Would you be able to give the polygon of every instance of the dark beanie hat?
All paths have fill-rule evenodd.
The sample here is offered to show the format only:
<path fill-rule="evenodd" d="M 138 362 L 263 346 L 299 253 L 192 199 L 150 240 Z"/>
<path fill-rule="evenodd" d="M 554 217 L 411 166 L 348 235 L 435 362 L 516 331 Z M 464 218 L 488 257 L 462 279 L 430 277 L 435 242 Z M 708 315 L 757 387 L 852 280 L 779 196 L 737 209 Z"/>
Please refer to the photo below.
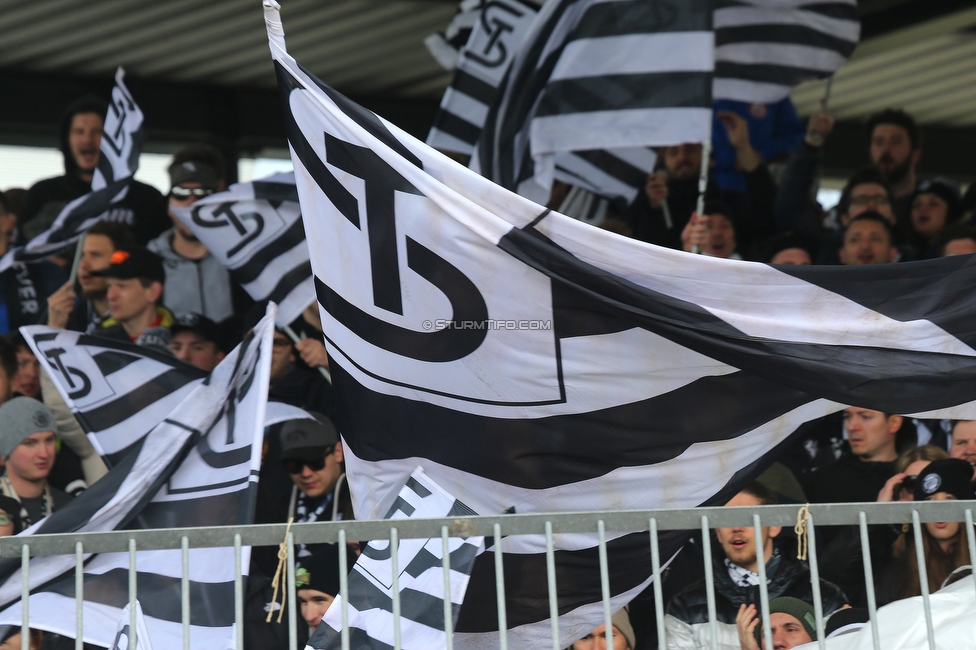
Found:
<path fill-rule="evenodd" d="M 920 472 L 915 484 L 914 499 L 920 501 L 927 499 L 938 492 L 945 492 L 961 500 L 971 500 L 976 498 L 971 481 L 973 474 L 973 466 L 964 460 L 956 458 L 950 458 L 934 461 Z"/>
<path fill-rule="evenodd" d="M 340 592 L 339 553 L 339 548 L 337 544 L 317 544 L 309 546 L 312 555 L 299 558 L 299 565 L 296 569 L 295 581 L 297 589 L 313 589 L 336 597 Z M 351 570 L 356 560 L 355 553 L 346 546 L 345 550 L 347 557 L 347 569 Z"/>
<path fill-rule="evenodd" d="M 809 635 L 812 640 L 817 640 L 816 621 L 815 614 L 813 606 L 797 598 L 791 597 L 779 597 L 769 601 L 769 609 L 770 615 L 777 613 L 784 613 L 793 617 L 802 625 Z M 755 631 L 757 639 L 761 639 L 762 633 L 762 626 L 758 624 Z"/>

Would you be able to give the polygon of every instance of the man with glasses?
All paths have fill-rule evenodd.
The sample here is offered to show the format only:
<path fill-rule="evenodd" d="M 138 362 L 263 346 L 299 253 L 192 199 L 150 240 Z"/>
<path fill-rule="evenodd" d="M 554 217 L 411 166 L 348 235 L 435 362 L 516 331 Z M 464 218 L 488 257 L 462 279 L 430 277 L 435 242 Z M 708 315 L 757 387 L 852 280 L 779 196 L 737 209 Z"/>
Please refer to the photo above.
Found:
<path fill-rule="evenodd" d="M 165 293 L 162 301 L 179 317 L 191 312 L 200 314 L 218 323 L 235 312 L 233 285 L 228 272 L 195 235 L 173 213 L 172 208 L 190 206 L 198 200 L 225 189 L 225 162 L 219 151 L 207 145 L 189 145 L 177 151 L 169 168 L 171 188 L 168 198 L 169 214 L 174 226 L 149 243 L 148 248 L 162 258 L 166 274 Z"/>

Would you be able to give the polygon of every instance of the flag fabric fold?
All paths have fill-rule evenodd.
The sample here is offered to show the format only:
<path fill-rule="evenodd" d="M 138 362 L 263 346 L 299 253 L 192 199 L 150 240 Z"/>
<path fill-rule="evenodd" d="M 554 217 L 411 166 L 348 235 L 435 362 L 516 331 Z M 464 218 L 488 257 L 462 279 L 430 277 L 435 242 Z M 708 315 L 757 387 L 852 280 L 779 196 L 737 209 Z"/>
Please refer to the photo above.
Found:
<path fill-rule="evenodd" d="M 173 209 L 175 214 L 229 271 L 232 278 L 257 302 L 270 300 L 278 304 L 278 322 L 280 327 L 293 323 L 314 300 L 309 257 L 293 174 L 285 173 L 246 183 L 236 183 L 227 190 L 196 201 L 191 207 Z"/>
<path fill-rule="evenodd" d="M 560 0 L 543 5 L 498 89 L 479 140 L 471 167 L 501 185 L 544 205 L 557 172 L 568 182 L 579 163 L 572 160 L 573 152 L 626 151 L 617 158 L 626 163 L 635 148 L 708 141 L 711 125 L 711 81 L 714 61 L 710 6 L 701 2 L 668 3 L 621 0 Z M 641 185 L 627 193 L 631 201 Z"/>
<path fill-rule="evenodd" d="M 479 514 L 690 507 L 724 503 L 768 464 L 800 424 L 852 405 L 922 417 L 976 417 L 976 332 L 974 323 L 976 262 L 962 257 L 878 267 L 780 267 L 691 255 L 626 239 L 573 220 L 496 186 L 353 103 L 307 72 L 287 52 L 275 3 L 265 0 L 266 17 L 311 256 L 311 263 L 337 395 L 345 459 L 357 517 L 376 518 L 387 512 L 418 463 L 431 478 Z M 502 539 L 507 594 L 508 643 L 521 648 L 551 647 L 544 538 L 523 536 Z M 555 557 L 560 635 L 566 646 L 603 621 L 596 534 L 558 535 Z M 478 557 L 457 622 L 456 648 L 497 648 L 494 564 Z M 650 556 L 646 533 L 617 532 L 607 537 L 612 608 L 619 608 L 649 583 Z M 684 541 L 681 534 L 663 534 L 660 552 L 667 557 Z"/>
<path fill-rule="evenodd" d="M 128 604 L 122 609 L 115 638 L 110 650 L 152 650 L 152 646 L 141 605 L 138 600 L 134 600 L 135 610 L 136 632 L 133 644 L 133 638 L 131 624 L 131 610 L 132 604 Z"/>
<path fill-rule="evenodd" d="M 141 151 L 143 114 L 124 83 L 124 70 L 120 67 L 115 75 L 116 82 L 105 121 L 98 163 L 93 175 L 92 191 L 68 203 L 61 211 L 50 228 L 22 246 L 12 249 L 0 259 L 0 273 L 17 263 L 38 262 L 72 245 L 90 227 L 105 215 L 112 205 L 124 199 L 138 166 Z"/>
<path fill-rule="evenodd" d="M 463 538 L 451 537 L 448 541 L 450 592 L 445 592 L 443 563 L 444 549 L 441 537 L 426 539 L 404 539 L 398 541 L 397 552 L 399 570 L 397 583 L 401 602 L 401 647 L 405 650 L 422 650 L 446 647 L 445 598 L 451 602 L 451 630 L 454 626 L 466 590 L 475 558 L 483 549 L 483 536 Z M 348 582 L 350 647 L 363 648 L 379 648 L 394 647 L 393 586 L 390 558 L 392 551 L 390 542 L 373 540 L 366 546 L 350 572 Z M 411 474 L 385 518 L 392 522 L 408 518 L 443 518 L 476 514 L 443 489 L 418 467 Z M 340 594 L 329 608 L 306 647 L 313 650 L 341 650 L 342 599 Z"/>
<path fill-rule="evenodd" d="M 23 327 L 19 330 L 98 453 L 110 468 L 115 466 L 157 425 L 161 422 L 207 377 L 208 373 L 166 354 L 141 346 L 104 337 L 38 325 Z M 312 417 L 306 411 L 280 402 L 269 402 L 266 411 L 265 427 L 288 420 Z"/>
<path fill-rule="evenodd" d="M 265 419 L 274 313 L 273 305 L 251 334 L 215 368 L 207 380 L 197 383 L 166 417 L 133 446 L 110 472 L 64 508 L 32 526 L 24 534 L 33 534 L 245 524 L 252 522 Z M 199 548 L 190 550 L 191 648 L 234 648 L 234 548 Z M 177 647 L 183 643 L 180 613 L 181 550 L 136 552 L 137 583 L 149 634 L 162 647 Z M 111 648 L 113 631 L 128 600 L 128 553 L 89 554 L 85 563 L 84 642 Z M 74 556 L 35 557 L 30 563 L 30 627 L 75 637 Z M 0 559 L 0 605 L 8 607 L 0 614 L 0 626 L 21 624 L 21 582 L 20 559 Z M 250 548 L 244 549 L 242 571 L 246 575 Z M 133 423 L 136 436 L 142 427 Z"/>

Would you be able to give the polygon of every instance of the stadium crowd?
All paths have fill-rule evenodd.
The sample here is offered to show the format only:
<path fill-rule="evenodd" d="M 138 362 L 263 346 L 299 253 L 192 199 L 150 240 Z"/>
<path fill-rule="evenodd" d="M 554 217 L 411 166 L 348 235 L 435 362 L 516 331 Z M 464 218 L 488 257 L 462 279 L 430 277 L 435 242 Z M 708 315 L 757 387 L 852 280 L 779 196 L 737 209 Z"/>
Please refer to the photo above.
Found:
<path fill-rule="evenodd" d="M 0 288 L 0 436 L 0 534 L 14 534 L 63 506 L 106 473 L 106 469 L 17 328 L 23 325 L 42 324 L 133 342 L 210 372 L 264 313 L 171 210 L 227 188 L 226 162 L 215 148 L 201 144 L 180 148 L 169 166 L 171 188 L 167 196 L 138 181 L 105 219 L 88 230 L 73 261 L 73 251 L 4 271 Z M 920 177 L 921 133 L 910 114 L 891 108 L 869 118 L 864 139 L 873 165 L 850 175 L 837 206 L 827 210 L 815 200 L 819 161 L 834 122 L 826 111 L 813 114 L 805 127 L 789 106 L 772 112 L 727 103 L 714 116 L 724 136 L 716 149 L 702 215 L 695 212 L 703 147 L 695 143 L 660 150 L 660 165 L 632 206 L 612 206 L 601 226 L 652 244 L 721 257 L 781 264 L 888 264 L 976 252 L 975 184 L 964 196 L 955 181 Z M 924 420 L 852 406 L 807 426 L 772 468 L 734 497 L 727 505 L 973 499 L 976 461 L 976 421 Z M 694 538 L 668 568 L 663 579 L 669 648 L 711 648 L 702 559 L 703 544 L 712 545 L 721 648 L 757 650 L 763 646 L 759 621 L 758 553 L 765 559 L 774 647 L 788 648 L 817 638 L 809 567 L 795 557 L 796 537 L 778 527 L 765 527 L 757 540 L 751 527 L 716 529 L 714 539 Z M 312 304 L 290 330 L 274 333 L 269 398 L 311 411 L 317 419 L 286 422 L 266 430 L 255 523 L 322 521 L 353 517 L 349 496 L 343 485 L 343 448 L 335 427 L 328 363 L 316 307 Z M 68 107 L 62 127 L 65 175 L 0 194 L 0 254 L 48 228 L 66 203 L 88 192 L 97 160 L 106 105 L 85 97 Z M 838 527 L 819 536 L 822 604 L 829 634 L 867 620 L 859 531 Z M 879 524 L 870 528 L 871 553 L 878 605 L 922 593 L 912 534 Z M 297 576 L 303 635 L 315 629 L 338 590 L 337 553 L 357 554 L 356 547 L 300 546 Z M 248 583 L 246 648 L 286 648 L 289 632 L 274 614 L 272 579 L 279 561 L 273 548 L 253 552 Z M 968 561 L 964 526 L 952 522 L 925 524 L 922 536 L 930 592 L 958 578 Z M 653 594 L 650 589 L 614 616 L 613 648 L 637 650 L 656 646 Z M 571 646 L 576 649 L 607 648 L 603 625 Z M 558 209 L 567 187 L 555 187 L 552 207 Z M 77 278 L 67 280 L 74 261 Z"/>

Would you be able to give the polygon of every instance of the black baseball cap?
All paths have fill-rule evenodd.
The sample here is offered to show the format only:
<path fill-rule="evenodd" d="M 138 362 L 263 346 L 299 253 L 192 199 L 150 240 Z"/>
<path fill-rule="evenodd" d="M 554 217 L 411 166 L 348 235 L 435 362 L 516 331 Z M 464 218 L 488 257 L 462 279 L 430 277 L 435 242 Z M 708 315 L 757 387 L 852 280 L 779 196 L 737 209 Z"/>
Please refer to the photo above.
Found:
<path fill-rule="evenodd" d="M 92 275 L 110 278 L 121 279 L 147 278 L 151 281 L 165 283 L 165 272 L 161 258 L 141 245 L 116 249 L 111 256 L 109 265 L 106 269 L 92 272 Z"/>
<path fill-rule="evenodd" d="M 334 447 L 339 441 L 338 432 L 330 419 L 321 413 L 309 412 L 315 419 L 306 418 L 287 421 L 281 426 L 280 437 L 282 448 L 282 460 L 300 460 L 311 461 L 320 460 L 326 456 L 330 447 Z"/>

